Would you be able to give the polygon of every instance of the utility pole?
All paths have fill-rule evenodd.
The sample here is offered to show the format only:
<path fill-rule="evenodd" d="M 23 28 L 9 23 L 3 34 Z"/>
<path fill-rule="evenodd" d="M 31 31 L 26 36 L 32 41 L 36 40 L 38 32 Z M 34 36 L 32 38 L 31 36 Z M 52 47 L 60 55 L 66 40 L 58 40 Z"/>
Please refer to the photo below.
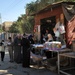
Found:
<path fill-rule="evenodd" d="M 1 12 L 0 15 L 0 27 L 2 30 L 2 23 Z"/>
<path fill-rule="evenodd" d="M 1 12 L 0 15 L 0 30 L 2 30 L 2 23 Z M 2 32 L 0 32 L 0 42 L 2 39 Z"/>

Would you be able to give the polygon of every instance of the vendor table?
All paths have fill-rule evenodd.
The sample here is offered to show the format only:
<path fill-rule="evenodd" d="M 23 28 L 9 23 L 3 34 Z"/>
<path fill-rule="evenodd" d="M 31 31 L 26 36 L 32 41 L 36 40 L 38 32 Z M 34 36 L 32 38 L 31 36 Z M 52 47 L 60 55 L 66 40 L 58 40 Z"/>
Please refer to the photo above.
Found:
<path fill-rule="evenodd" d="M 59 54 L 62 54 L 66 52 L 70 52 L 71 50 L 72 49 L 64 48 L 66 49 L 54 50 L 48 50 L 52 52 L 57 52 L 57 63 L 58 73 L 59 75 L 59 67 L 60 69 L 59 64 Z M 52 54 L 52 56 L 53 56 L 53 55 Z"/>
<path fill-rule="evenodd" d="M 71 52 L 67 53 L 59 54 L 58 60 L 59 60 L 58 62 L 59 64 L 58 63 L 59 68 L 58 72 L 60 73 L 60 72 L 66 75 L 73 75 L 66 72 L 65 71 L 65 70 L 61 69 L 60 70 L 60 55 L 61 56 L 70 58 L 74 58 L 75 60 L 75 52 Z M 69 70 L 75 69 L 75 67 L 70 67 L 72 68 L 67 68 L 66 70 Z"/>
<path fill-rule="evenodd" d="M 57 54 L 57 64 L 58 74 L 59 72 L 59 68 L 60 70 L 59 63 L 60 65 L 59 60 L 59 56 L 60 58 L 59 54 L 62 54 L 67 52 L 71 52 L 71 49 L 65 48 L 64 49 L 54 50 L 49 49 L 46 51 L 51 51 L 52 55 L 52 59 L 53 57 L 53 53 L 56 52 Z M 33 44 L 33 48 L 40 50 L 42 50 L 44 48 L 43 44 Z"/>
<path fill-rule="evenodd" d="M 43 44 L 32 44 L 32 48 L 36 49 L 35 50 L 35 53 L 39 52 L 37 53 L 41 54 L 41 50 L 44 48 Z"/>

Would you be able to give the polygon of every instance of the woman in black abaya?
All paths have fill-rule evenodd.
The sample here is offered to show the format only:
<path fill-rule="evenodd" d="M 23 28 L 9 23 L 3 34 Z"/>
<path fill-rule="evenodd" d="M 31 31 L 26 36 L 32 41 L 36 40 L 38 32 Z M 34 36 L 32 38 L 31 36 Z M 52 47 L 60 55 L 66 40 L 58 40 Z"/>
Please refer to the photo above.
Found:
<path fill-rule="evenodd" d="M 30 52 L 29 47 L 30 49 L 30 43 L 25 34 L 24 34 L 21 42 L 23 49 L 23 61 L 22 66 L 25 67 L 29 67 L 30 65 Z"/>

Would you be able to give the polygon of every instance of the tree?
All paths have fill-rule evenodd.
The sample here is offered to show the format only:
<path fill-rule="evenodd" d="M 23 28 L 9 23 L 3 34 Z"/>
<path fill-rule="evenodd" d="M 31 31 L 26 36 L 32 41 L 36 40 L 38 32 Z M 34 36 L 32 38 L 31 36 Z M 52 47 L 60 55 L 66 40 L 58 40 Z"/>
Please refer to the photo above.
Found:
<path fill-rule="evenodd" d="M 24 22 L 22 26 L 23 32 L 30 33 L 34 32 L 33 31 L 34 23 L 34 17 L 32 16 L 26 16 L 26 19 L 25 17 Z"/>
<path fill-rule="evenodd" d="M 19 33 L 17 24 L 15 23 L 17 22 L 13 23 L 14 24 L 10 27 L 8 32 L 15 33 Z"/>
<path fill-rule="evenodd" d="M 36 12 L 37 11 L 36 7 L 36 3 L 34 2 L 32 2 L 26 5 L 26 14 L 28 15 L 32 13 L 34 13 L 34 10 Z"/>
<path fill-rule="evenodd" d="M 34 17 L 32 16 L 26 16 L 26 14 L 24 14 L 19 17 L 18 18 L 16 22 L 14 23 L 13 24 L 10 28 L 9 32 L 20 33 L 26 33 L 24 32 L 28 33 L 32 33 L 33 31 L 34 19 Z"/>
<path fill-rule="evenodd" d="M 42 9 L 48 5 L 49 5 L 55 2 L 64 1 L 69 2 L 67 1 L 74 2 L 75 0 L 37 0 L 34 2 L 32 2 L 26 5 L 26 9 L 27 15 L 29 15 L 37 12 Z"/>

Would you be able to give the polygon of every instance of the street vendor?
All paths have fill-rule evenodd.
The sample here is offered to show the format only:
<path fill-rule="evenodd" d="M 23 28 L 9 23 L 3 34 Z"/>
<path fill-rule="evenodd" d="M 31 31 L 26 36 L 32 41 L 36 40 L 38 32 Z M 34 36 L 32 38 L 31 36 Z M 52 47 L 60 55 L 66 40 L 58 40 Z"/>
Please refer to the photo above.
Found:
<path fill-rule="evenodd" d="M 48 51 L 48 49 L 45 49 L 43 50 L 45 54 L 47 57 L 47 58 L 51 58 L 51 53 L 52 52 Z M 48 38 L 46 42 L 52 42 L 53 40 L 53 38 L 51 34 L 48 34 L 47 36 Z"/>
<path fill-rule="evenodd" d="M 53 38 L 51 34 L 49 34 L 47 36 L 48 38 L 47 42 L 49 42 L 53 41 Z"/>
<path fill-rule="evenodd" d="M 53 29 L 55 36 L 56 41 L 59 41 L 60 35 L 59 29 L 57 28 L 53 28 Z"/>

